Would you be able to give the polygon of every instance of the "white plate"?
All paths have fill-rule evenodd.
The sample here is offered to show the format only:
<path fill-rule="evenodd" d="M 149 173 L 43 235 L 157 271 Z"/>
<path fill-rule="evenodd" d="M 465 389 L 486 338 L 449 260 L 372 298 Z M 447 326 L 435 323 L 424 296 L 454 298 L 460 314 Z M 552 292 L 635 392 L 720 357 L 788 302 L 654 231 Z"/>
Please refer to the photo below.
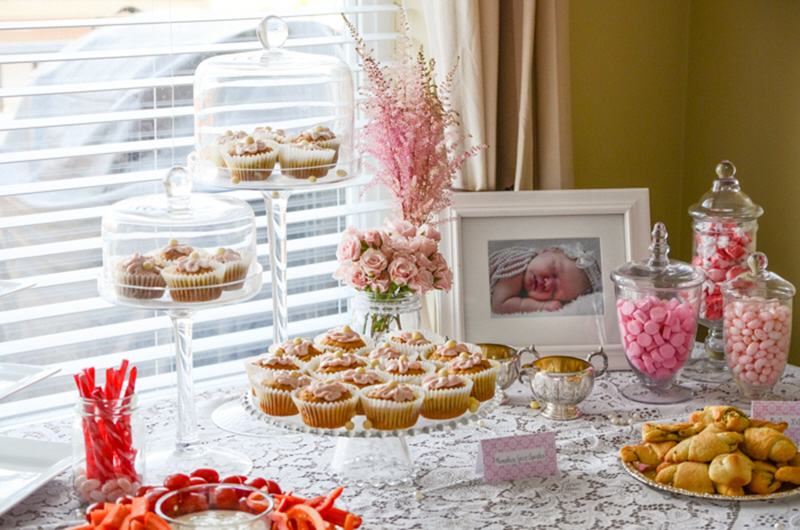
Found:
<path fill-rule="evenodd" d="M 0 436 L 0 516 L 10 509 L 37 489 L 71 466 L 72 454 L 72 449 L 70 444 L 29 439 L 16 438 Z"/>
<path fill-rule="evenodd" d="M 0 280 L 0 297 L 6 295 L 31 287 L 36 284 L 32 282 L 21 282 L 4 280 Z"/>
<path fill-rule="evenodd" d="M 0 363 L 0 399 L 4 398 L 14 393 L 54 374 L 61 370 L 57 367 L 38 366 L 22 364 Z"/>

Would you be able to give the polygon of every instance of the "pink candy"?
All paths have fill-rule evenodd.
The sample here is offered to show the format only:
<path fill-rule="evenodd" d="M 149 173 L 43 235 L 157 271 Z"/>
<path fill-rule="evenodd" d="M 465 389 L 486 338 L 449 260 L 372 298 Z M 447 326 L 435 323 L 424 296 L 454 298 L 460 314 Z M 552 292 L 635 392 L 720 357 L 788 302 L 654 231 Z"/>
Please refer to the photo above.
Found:
<path fill-rule="evenodd" d="M 766 300 L 757 296 L 743 300 L 731 302 L 725 307 L 723 319 L 723 328 L 727 361 L 733 377 L 746 385 L 771 387 L 777 382 L 784 370 L 788 359 L 791 333 L 791 309 L 775 300 Z"/>
<path fill-rule="evenodd" d="M 696 329 L 695 306 L 693 302 L 681 302 L 676 298 L 664 300 L 649 296 L 643 299 L 635 301 L 621 299 L 617 301 L 619 324 L 627 357 L 632 366 L 652 379 L 666 379 L 682 368 L 691 353 L 694 343 Z"/>
<path fill-rule="evenodd" d="M 722 318 L 722 306 L 723 302 L 720 288 L 721 284 L 736 277 L 747 270 L 745 266 L 748 258 L 755 250 L 755 242 L 750 232 L 745 228 L 734 223 L 727 223 L 723 224 L 707 222 L 698 224 L 696 237 L 696 254 L 691 264 L 703 269 L 706 273 L 707 279 L 702 285 L 701 296 L 700 317 L 712 321 L 716 321 Z"/>

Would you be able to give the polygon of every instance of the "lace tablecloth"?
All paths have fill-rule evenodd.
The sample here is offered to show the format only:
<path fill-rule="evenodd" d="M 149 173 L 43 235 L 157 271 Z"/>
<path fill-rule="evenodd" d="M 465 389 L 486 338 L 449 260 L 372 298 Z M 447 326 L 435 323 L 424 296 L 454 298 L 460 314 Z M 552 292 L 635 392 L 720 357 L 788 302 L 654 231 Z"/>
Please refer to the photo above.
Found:
<path fill-rule="evenodd" d="M 734 383 L 710 385 L 681 381 L 696 392 L 694 401 L 670 406 L 643 405 L 626 400 L 619 390 L 636 379 L 630 372 L 610 372 L 597 380 L 593 393 L 580 406 L 584 416 L 571 422 L 555 422 L 544 418 L 528 407 L 532 398 L 529 388 L 516 383 L 509 390 L 510 403 L 500 406 L 480 424 L 471 424 L 452 431 L 418 435 L 407 440 L 421 471 L 413 485 L 382 489 L 348 487 L 337 504 L 363 517 L 363 529 L 483 529 L 502 530 L 540 528 L 577 529 L 611 528 L 653 530 L 668 529 L 747 529 L 800 528 L 800 497 L 756 502 L 725 502 L 678 496 L 648 488 L 625 473 L 618 458 L 619 447 L 639 440 L 643 421 L 675 422 L 687 420 L 687 414 L 708 404 L 730 403 L 737 393 Z M 329 493 L 337 484 L 325 469 L 336 443 L 334 438 L 289 432 L 269 439 L 235 435 L 219 430 L 208 418 L 218 406 L 240 396 L 243 387 L 203 392 L 197 398 L 202 440 L 244 451 L 255 460 L 252 475 L 275 479 L 283 488 L 307 497 Z M 474 472 L 479 439 L 550 431 L 556 434 L 559 472 L 553 476 L 487 484 Z M 71 521 L 69 514 L 79 506 L 71 487 L 70 472 L 65 472 L 18 504 L 0 519 L 0 529 L 64 529 Z M 174 435 L 174 402 L 166 402 L 142 408 L 147 424 L 148 446 L 169 441 Z M 64 420 L 6 430 L 3 435 L 70 442 L 70 421 Z M 789 366 L 775 392 L 787 401 L 800 396 L 800 368 Z M 608 421 L 609 412 L 629 416 L 638 411 L 642 421 L 632 426 L 617 426 Z"/>

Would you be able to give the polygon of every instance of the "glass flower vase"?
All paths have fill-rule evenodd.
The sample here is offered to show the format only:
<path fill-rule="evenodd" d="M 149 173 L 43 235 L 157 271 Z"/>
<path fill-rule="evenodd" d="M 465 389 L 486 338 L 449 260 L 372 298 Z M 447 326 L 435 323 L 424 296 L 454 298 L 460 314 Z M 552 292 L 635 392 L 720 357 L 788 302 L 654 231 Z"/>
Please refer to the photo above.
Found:
<path fill-rule="evenodd" d="M 367 336 L 376 341 L 385 333 L 398 330 L 409 331 L 421 329 L 421 312 L 422 306 L 420 298 L 417 294 L 407 291 L 395 294 L 391 293 L 375 293 L 367 291 L 357 291 L 353 304 L 353 311 L 352 328 L 363 336 Z"/>

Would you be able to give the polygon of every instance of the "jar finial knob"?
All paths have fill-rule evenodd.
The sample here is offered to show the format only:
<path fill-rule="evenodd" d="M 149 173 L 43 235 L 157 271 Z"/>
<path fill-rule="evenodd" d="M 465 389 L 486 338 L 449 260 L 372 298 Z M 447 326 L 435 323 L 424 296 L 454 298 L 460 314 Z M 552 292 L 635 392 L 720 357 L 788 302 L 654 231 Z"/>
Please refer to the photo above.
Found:
<path fill-rule="evenodd" d="M 724 160 L 716 166 L 716 173 L 720 179 L 730 179 L 734 177 L 736 170 L 734 164 L 727 160 Z"/>
<path fill-rule="evenodd" d="M 287 23 L 280 17 L 273 15 L 269 15 L 260 22 L 257 28 L 257 36 L 265 50 L 271 50 L 281 48 L 287 40 L 289 32 Z"/>
<path fill-rule="evenodd" d="M 665 224 L 662 222 L 656 222 L 651 233 L 651 244 L 649 248 L 651 255 L 649 265 L 653 266 L 664 267 L 669 264 L 669 260 L 668 256 L 670 248 L 667 242 L 668 233 Z"/>
<path fill-rule="evenodd" d="M 760 252 L 753 252 L 748 259 L 747 265 L 751 272 L 755 275 L 762 275 L 766 270 L 768 265 L 768 261 L 767 257 L 764 253 Z"/>

